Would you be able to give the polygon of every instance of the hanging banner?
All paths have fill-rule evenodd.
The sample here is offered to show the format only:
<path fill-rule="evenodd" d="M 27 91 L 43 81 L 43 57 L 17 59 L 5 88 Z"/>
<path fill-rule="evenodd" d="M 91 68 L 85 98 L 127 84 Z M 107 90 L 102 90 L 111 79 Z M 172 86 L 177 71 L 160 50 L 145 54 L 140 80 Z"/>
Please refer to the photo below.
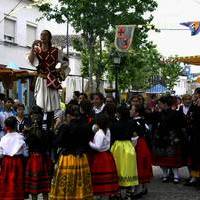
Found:
<path fill-rule="evenodd" d="M 130 47 L 132 43 L 134 31 L 135 29 L 135 25 L 119 25 L 117 26 L 116 26 L 115 43 L 116 48 L 121 52 L 127 52 Z"/>

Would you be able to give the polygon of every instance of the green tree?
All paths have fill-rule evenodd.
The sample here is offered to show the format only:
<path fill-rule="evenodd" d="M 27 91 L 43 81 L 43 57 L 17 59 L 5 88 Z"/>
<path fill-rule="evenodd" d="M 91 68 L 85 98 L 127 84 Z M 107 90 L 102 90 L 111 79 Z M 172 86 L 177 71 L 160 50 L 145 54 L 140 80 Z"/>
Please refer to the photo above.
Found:
<path fill-rule="evenodd" d="M 151 78 L 156 75 L 158 75 L 160 64 L 160 55 L 153 44 L 152 43 L 148 43 L 142 47 L 137 49 L 133 48 L 129 51 L 129 54 L 122 54 L 122 61 L 120 65 L 119 76 L 119 83 L 120 89 L 124 90 L 128 89 L 139 90 L 144 90 L 151 86 Z M 112 64 L 108 63 L 107 67 L 109 79 L 114 80 L 115 70 Z"/>
<path fill-rule="evenodd" d="M 94 57 L 94 61 L 93 74 L 96 78 L 97 87 L 96 90 L 98 91 L 99 89 L 102 77 L 105 71 L 105 62 L 107 62 L 107 57 L 105 58 L 106 53 L 107 55 L 107 51 L 102 49 L 102 41 L 98 39 L 94 47 L 95 56 Z M 85 42 L 83 38 L 81 40 L 77 38 L 74 38 L 72 41 L 73 46 L 77 51 L 81 52 L 82 64 L 81 72 L 83 77 L 89 77 L 89 68 L 88 70 L 89 62 L 89 53 L 90 53 L 86 47 L 85 49 Z"/>
<path fill-rule="evenodd" d="M 171 90 L 175 85 L 179 77 L 182 73 L 182 68 L 179 63 L 174 61 L 174 58 L 169 58 L 165 60 L 161 54 L 157 51 L 156 46 L 149 42 L 137 49 L 133 48 L 129 51 L 129 54 L 122 54 L 122 61 L 120 66 L 119 75 L 119 85 L 121 90 L 131 89 L 134 90 L 141 90 L 143 91 L 149 88 L 154 84 L 160 83 L 166 86 Z M 115 80 L 115 70 L 113 64 L 109 61 L 106 66 L 108 72 L 108 78 L 113 81 Z"/>
<path fill-rule="evenodd" d="M 143 25 L 135 31 L 134 47 L 139 47 L 143 43 L 147 42 L 147 32 L 149 28 L 146 25 L 150 23 L 153 18 L 151 14 L 147 17 L 144 16 L 145 13 L 154 11 L 157 5 L 156 0 L 139 0 L 141 1 L 133 0 L 100 0 L 60 0 L 58 6 L 53 6 L 49 3 L 41 4 L 40 3 L 39 8 L 44 14 L 48 19 L 55 19 L 58 23 L 62 23 L 68 21 L 70 22 L 77 32 L 81 32 L 84 39 L 89 57 L 88 65 L 88 69 L 90 82 L 92 84 L 93 71 L 95 67 L 95 57 L 98 55 L 95 51 L 95 46 L 100 39 L 102 42 L 105 38 L 110 36 L 111 30 L 113 30 L 114 26 L 120 24 L 130 24 Z M 99 66 L 101 67 L 101 63 Z"/>
<path fill-rule="evenodd" d="M 175 61 L 177 59 L 170 57 L 166 60 L 162 59 L 161 64 L 160 71 L 163 81 L 169 90 L 172 90 L 176 84 L 177 80 L 178 82 L 178 77 L 182 74 L 183 70 L 179 62 Z"/>

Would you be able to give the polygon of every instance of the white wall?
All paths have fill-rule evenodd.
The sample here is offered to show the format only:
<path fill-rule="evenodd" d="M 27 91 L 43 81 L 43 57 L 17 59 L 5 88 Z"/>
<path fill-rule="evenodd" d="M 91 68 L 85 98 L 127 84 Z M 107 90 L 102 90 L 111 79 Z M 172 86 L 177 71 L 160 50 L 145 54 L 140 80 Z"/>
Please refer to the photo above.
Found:
<path fill-rule="evenodd" d="M 180 75 L 179 80 L 174 88 L 174 90 L 176 93 L 174 94 L 179 95 L 183 95 L 187 93 L 188 92 L 188 88 L 187 77 L 185 76 L 181 76 Z"/>
<path fill-rule="evenodd" d="M 8 13 L 16 6 L 19 1 L 20 0 L 0 0 L 0 22 L 1 20 L 0 27 L 0 64 L 3 64 L 8 65 L 11 61 L 20 66 L 24 67 L 28 64 L 26 60 L 26 55 L 29 50 L 27 46 L 26 31 L 26 27 L 27 23 L 30 23 L 36 26 L 37 26 L 37 37 L 35 38 L 39 38 L 40 32 L 45 29 L 46 29 L 50 30 L 54 35 L 56 32 L 56 30 L 59 30 L 59 33 L 64 34 L 66 34 L 66 27 L 62 25 L 58 29 L 58 25 L 53 22 L 50 22 L 44 19 L 38 22 L 37 20 L 41 15 L 41 14 L 36 7 L 31 8 L 29 7 L 30 1 L 22 1 L 14 12 L 12 12 L 11 17 L 15 19 L 16 19 L 16 38 L 15 42 L 17 43 L 17 46 L 11 45 L 5 46 L 2 42 L 4 39 L 4 21 L 1 21 L 4 17 L 6 13 Z"/>

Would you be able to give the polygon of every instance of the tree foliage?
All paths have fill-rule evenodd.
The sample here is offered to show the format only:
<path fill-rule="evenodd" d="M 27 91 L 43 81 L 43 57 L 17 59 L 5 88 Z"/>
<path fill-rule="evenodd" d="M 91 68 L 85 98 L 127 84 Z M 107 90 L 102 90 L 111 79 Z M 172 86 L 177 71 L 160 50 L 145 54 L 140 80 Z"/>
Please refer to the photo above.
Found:
<path fill-rule="evenodd" d="M 136 50 L 132 49 L 129 52 L 129 54 L 122 55 L 122 61 L 120 65 L 119 76 L 119 84 L 121 89 L 124 90 L 128 89 L 133 90 L 141 90 L 143 91 L 149 88 L 153 85 L 157 84 L 161 84 L 165 86 L 171 90 L 175 85 L 178 79 L 182 72 L 182 68 L 179 63 L 174 61 L 175 59 L 169 58 L 171 59 L 164 59 L 161 54 L 157 51 L 156 46 L 151 43 L 147 43 L 146 45 L 141 48 Z M 115 69 L 112 63 L 108 62 L 106 67 L 109 72 L 107 77 L 111 80 L 115 80 Z"/>
<path fill-rule="evenodd" d="M 182 73 L 183 72 L 183 68 L 181 66 L 179 62 L 175 61 L 176 59 L 171 57 L 166 60 L 161 61 L 160 73 L 165 84 L 169 90 L 172 90 L 174 86 L 175 86 L 177 81 L 179 77 Z"/>

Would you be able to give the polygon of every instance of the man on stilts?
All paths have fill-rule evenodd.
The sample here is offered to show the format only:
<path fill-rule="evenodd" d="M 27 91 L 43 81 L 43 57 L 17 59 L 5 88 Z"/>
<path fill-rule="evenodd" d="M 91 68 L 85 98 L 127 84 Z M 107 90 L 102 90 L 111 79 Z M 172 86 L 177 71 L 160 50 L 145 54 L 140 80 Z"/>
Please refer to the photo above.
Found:
<path fill-rule="evenodd" d="M 58 48 L 52 47 L 52 42 L 51 44 L 52 37 L 51 33 L 47 30 L 43 30 L 40 36 L 40 40 L 33 41 L 32 49 L 28 57 L 29 61 L 32 65 L 37 66 L 37 74 L 38 76 L 35 84 L 34 95 L 36 101 L 36 105 L 42 108 L 45 114 L 47 123 L 47 129 L 51 128 L 54 115 L 54 111 L 60 109 L 60 101 L 59 96 L 58 89 L 61 89 L 61 84 L 60 82 L 64 80 L 71 70 L 68 66 L 68 59 L 64 61 L 61 51 L 58 50 Z M 61 67 L 58 69 L 56 69 L 56 65 L 61 62 Z"/>

